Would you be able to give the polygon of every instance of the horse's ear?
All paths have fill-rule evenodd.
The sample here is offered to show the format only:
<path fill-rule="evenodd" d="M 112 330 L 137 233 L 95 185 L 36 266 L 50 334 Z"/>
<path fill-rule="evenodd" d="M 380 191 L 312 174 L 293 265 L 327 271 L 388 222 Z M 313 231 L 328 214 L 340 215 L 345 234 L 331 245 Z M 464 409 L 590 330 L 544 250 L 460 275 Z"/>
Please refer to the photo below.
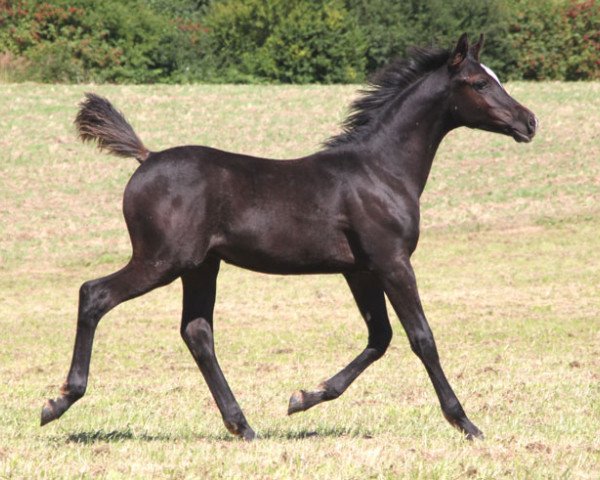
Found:
<path fill-rule="evenodd" d="M 463 33 L 459 39 L 455 48 L 449 59 L 448 66 L 452 69 L 457 68 L 467 57 L 469 49 L 467 33 Z"/>
<path fill-rule="evenodd" d="M 485 34 L 481 33 L 478 41 L 476 44 L 472 45 L 470 51 L 472 56 L 475 60 L 479 62 L 480 52 L 484 44 L 484 35 Z"/>

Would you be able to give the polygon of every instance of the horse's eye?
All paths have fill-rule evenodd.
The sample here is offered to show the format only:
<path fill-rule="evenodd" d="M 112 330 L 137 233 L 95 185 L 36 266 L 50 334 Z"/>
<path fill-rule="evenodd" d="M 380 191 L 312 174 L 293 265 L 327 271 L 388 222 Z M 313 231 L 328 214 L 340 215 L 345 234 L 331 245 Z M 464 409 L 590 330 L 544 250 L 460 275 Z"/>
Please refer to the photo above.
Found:
<path fill-rule="evenodd" d="M 480 80 L 473 83 L 472 85 L 474 89 L 480 91 L 484 89 L 488 86 L 488 81 L 484 80 Z"/>

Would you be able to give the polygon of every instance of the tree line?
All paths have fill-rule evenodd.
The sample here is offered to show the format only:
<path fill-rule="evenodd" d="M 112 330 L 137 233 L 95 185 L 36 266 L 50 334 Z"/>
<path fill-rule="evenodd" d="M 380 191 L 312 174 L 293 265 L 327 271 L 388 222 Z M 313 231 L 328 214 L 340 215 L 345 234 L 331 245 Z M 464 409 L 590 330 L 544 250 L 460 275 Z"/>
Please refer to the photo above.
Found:
<path fill-rule="evenodd" d="M 463 30 L 476 37 L 480 32 L 486 33 L 485 62 L 504 79 L 553 80 L 600 80 L 600 0 L 94 0 L 0 0 L 0 81 L 148 83 L 208 82 L 213 83 L 359 83 L 394 57 L 402 56 L 411 45 L 435 45 L 450 49 Z"/>

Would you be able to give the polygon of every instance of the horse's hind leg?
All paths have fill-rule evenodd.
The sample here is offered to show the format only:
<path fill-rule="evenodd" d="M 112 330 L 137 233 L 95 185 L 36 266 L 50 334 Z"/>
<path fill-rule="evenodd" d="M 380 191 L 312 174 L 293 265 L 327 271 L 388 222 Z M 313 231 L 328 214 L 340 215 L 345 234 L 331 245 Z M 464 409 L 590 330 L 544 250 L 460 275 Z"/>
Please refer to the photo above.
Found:
<path fill-rule="evenodd" d="M 383 289 L 378 279 L 372 275 L 367 273 L 346 274 L 345 276 L 356 302 L 368 328 L 368 345 L 354 360 L 338 373 L 320 385 L 316 391 L 308 391 L 300 390 L 293 393 L 289 401 L 288 414 L 304 411 L 322 402 L 335 399 L 340 396 L 357 377 L 371 364 L 383 356 L 392 338 L 392 332 L 387 313 Z"/>
<path fill-rule="evenodd" d="M 225 378 L 216 358 L 214 347 L 213 326 L 213 313 L 216 291 L 216 280 L 219 268 L 219 259 L 209 257 L 198 269 L 182 274 L 183 292 L 183 308 L 181 328 L 181 334 L 197 364 L 221 413 L 225 425 L 230 432 L 246 440 L 252 440 L 256 435 L 247 422 Z"/>
<path fill-rule="evenodd" d="M 87 385 L 93 341 L 96 328 L 101 318 L 110 310 L 119 304 L 127 300 L 141 295 L 159 286 L 164 285 L 173 280 L 176 276 L 149 263 L 133 260 L 119 271 L 102 278 L 86 282 L 80 288 L 77 328 L 75 343 L 71 366 L 66 381 L 61 388 L 59 397 L 53 400 L 48 400 L 43 407 L 41 417 L 41 426 L 60 417 L 70 406 L 84 395 Z"/>

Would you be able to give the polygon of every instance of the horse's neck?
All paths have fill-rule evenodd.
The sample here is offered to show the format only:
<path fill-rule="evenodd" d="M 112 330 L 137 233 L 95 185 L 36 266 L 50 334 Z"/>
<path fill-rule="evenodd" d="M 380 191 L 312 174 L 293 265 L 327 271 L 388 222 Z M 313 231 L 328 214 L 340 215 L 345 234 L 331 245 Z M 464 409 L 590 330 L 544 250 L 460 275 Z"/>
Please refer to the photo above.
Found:
<path fill-rule="evenodd" d="M 382 125 L 378 134 L 372 137 L 370 141 L 372 150 L 378 153 L 377 157 L 378 167 L 384 169 L 396 179 L 400 179 L 409 189 L 421 194 L 426 184 L 434 157 L 443 138 L 452 128 L 449 123 L 446 113 L 446 93 L 440 88 L 435 88 L 433 78 L 427 78 L 414 87 L 407 95 L 399 99 L 400 104 L 394 114 L 390 116 L 388 121 Z"/>

